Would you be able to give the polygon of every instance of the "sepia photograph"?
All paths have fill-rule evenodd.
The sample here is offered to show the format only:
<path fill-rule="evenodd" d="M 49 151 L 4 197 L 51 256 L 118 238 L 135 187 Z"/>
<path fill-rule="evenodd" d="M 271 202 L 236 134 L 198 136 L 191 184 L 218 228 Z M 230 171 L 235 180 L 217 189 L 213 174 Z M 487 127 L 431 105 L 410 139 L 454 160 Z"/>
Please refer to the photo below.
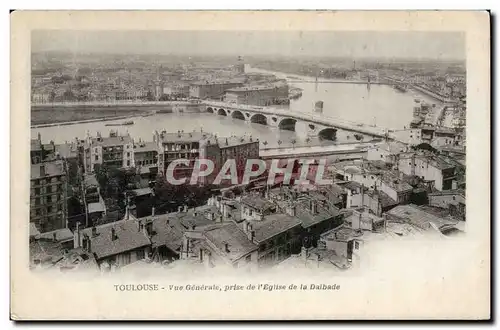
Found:
<path fill-rule="evenodd" d="M 484 227 L 489 225 L 489 214 L 472 214 L 468 207 L 471 195 L 477 194 L 477 182 L 468 188 L 471 150 L 470 111 L 489 113 L 487 108 L 470 107 L 468 30 L 452 29 L 369 29 L 301 28 L 266 29 L 192 27 L 139 29 L 121 24 L 119 28 L 106 28 L 97 15 L 91 29 L 64 21 L 59 28 L 34 24 L 28 33 L 23 87 L 27 111 L 23 139 L 30 138 L 28 178 L 18 184 L 29 185 L 29 195 L 13 202 L 26 204 L 25 218 L 15 218 L 12 229 L 27 238 L 17 243 L 27 253 L 12 256 L 39 285 L 61 278 L 59 285 L 79 280 L 79 289 L 88 291 L 92 281 L 119 300 L 147 299 L 146 294 L 168 300 L 173 291 L 190 301 L 196 292 L 205 293 L 204 302 L 255 294 L 252 304 L 289 295 L 320 294 L 322 299 L 345 299 L 356 281 L 370 281 L 370 274 L 400 267 L 393 275 L 413 274 L 423 286 L 433 267 L 455 283 L 459 272 L 473 285 L 472 273 L 461 272 L 462 258 L 479 252 L 468 249 L 480 220 Z M 278 319 L 381 318 L 412 317 L 408 314 L 344 312 L 328 314 L 275 314 Z M 79 317 L 91 319 L 125 319 L 146 317 L 128 313 Z M 483 248 L 481 276 L 489 277 L 489 240 Z M 155 319 L 177 319 L 186 315 L 164 310 Z M 235 314 L 227 318 L 259 319 L 270 314 Z M 23 317 L 59 319 L 25 310 Z M 488 120 L 473 125 L 474 129 L 490 130 Z M 217 316 L 200 313 L 188 318 L 212 319 Z M 474 312 L 464 318 L 483 318 L 490 314 Z M 488 307 L 489 296 L 472 298 Z M 489 170 L 489 147 L 481 165 Z M 488 22 L 488 16 L 468 12 L 473 17 Z M 212 14 L 230 21 L 231 12 Z M 472 206 L 473 211 L 489 209 L 489 201 L 486 205 Z M 490 174 L 474 172 L 488 184 Z M 27 167 L 27 152 L 17 164 Z M 476 99 L 490 96 L 487 88 Z M 413 317 L 432 317 L 424 312 Z M 360 22 L 369 19 L 359 12 Z M 489 239 L 489 228 L 481 234 Z"/>

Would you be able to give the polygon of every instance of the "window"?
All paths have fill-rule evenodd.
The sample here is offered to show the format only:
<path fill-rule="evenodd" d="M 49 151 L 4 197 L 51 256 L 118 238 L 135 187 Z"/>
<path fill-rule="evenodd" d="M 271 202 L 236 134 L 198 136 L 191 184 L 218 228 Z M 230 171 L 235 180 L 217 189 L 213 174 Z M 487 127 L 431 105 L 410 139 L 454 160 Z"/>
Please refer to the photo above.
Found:
<path fill-rule="evenodd" d="M 127 166 L 130 166 L 130 160 L 127 160 Z"/>
<path fill-rule="evenodd" d="M 355 244 L 355 249 L 358 250 L 359 248 L 359 242 L 357 241 L 356 240 L 354 246 Z"/>
<path fill-rule="evenodd" d="M 35 205 L 40 205 L 40 198 L 36 198 L 35 201 Z"/>
<path fill-rule="evenodd" d="M 47 212 L 48 214 L 52 213 L 52 206 L 48 206 L 47 208 Z"/>
<path fill-rule="evenodd" d="M 455 196 L 451 197 L 454 199 L 452 200 L 456 200 L 456 197 Z"/>
<path fill-rule="evenodd" d="M 129 159 L 130 156 L 130 152 L 127 152 L 127 156 Z"/>
<path fill-rule="evenodd" d="M 366 179 L 366 175 L 362 175 L 364 176 L 362 177 Z"/>
<path fill-rule="evenodd" d="M 138 250 L 137 253 L 137 259 L 140 260 L 145 258 L 145 252 L 142 248 L 141 250 Z"/>
<path fill-rule="evenodd" d="M 35 188 L 35 194 L 38 195 L 40 194 L 40 188 Z"/>

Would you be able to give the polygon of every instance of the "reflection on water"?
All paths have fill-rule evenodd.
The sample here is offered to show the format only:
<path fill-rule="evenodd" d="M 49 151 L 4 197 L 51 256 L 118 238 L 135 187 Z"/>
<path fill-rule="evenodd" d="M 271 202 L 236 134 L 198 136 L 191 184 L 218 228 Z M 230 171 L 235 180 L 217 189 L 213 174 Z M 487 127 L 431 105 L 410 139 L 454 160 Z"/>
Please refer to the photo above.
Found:
<path fill-rule="evenodd" d="M 291 111 L 312 112 L 316 101 L 324 101 L 323 113 L 325 116 L 341 118 L 344 120 L 391 129 L 402 129 L 410 123 L 413 118 L 414 99 L 418 98 L 429 103 L 440 103 L 412 90 L 405 93 L 396 91 L 392 86 L 371 84 L 369 88 L 366 84 L 354 84 L 340 83 L 327 79 L 319 79 L 318 84 L 314 83 L 315 78 L 295 75 L 290 79 L 286 74 L 248 67 L 248 71 L 255 72 L 272 73 L 289 81 L 292 86 L 301 88 L 303 90 L 301 98 L 291 101 L 290 106 Z M 296 82 L 303 79 L 307 82 Z"/>

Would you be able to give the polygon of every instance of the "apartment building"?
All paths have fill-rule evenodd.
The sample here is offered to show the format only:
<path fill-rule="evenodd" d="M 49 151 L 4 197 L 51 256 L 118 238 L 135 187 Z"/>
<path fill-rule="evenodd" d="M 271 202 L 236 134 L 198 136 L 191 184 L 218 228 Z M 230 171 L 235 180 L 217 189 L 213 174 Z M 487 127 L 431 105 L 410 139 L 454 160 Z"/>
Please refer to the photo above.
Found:
<path fill-rule="evenodd" d="M 135 166 L 134 157 L 133 141 L 130 135 L 119 135 L 116 131 L 111 131 L 108 137 L 103 137 L 98 132 L 96 137 L 87 136 L 84 146 L 84 167 L 86 173 L 93 173 L 97 165 L 120 168 L 129 168 Z"/>
<path fill-rule="evenodd" d="M 31 166 L 30 193 L 30 222 L 35 224 L 40 232 L 47 232 L 67 227 L 67 172 L 63 161 L 57 160 L 48 162 L 33 164 Z"/>

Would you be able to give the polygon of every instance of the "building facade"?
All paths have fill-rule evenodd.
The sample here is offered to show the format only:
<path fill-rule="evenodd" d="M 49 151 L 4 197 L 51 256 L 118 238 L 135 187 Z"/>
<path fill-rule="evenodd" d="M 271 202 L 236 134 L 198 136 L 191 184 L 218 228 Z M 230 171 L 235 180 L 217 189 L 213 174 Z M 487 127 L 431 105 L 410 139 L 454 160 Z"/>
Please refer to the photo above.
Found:
<path fill-rule="evenodd" d="M 67 174 L 63 161 L 60 160 L 56 161 L 46 162 L 31 165 L 30 196 L 30 222 L 35 224 L 40 232 L 45 232 L 65 228 L 67 227 Z"/>
<path fill-rule="evenodd" d="M 85 142 L 84 149 L 84 167 L 86 173 L 93 173 L 97 165 L 119 168 L 130 168 L 135 166 L 134 157 L 133 141 L 130 135 L 118 135 L 118 132 L 111 131 L 108 137 L 102 137 L 100 133 L 97 133 L 97 137 L 92 137 L 88 136 Z"/>

